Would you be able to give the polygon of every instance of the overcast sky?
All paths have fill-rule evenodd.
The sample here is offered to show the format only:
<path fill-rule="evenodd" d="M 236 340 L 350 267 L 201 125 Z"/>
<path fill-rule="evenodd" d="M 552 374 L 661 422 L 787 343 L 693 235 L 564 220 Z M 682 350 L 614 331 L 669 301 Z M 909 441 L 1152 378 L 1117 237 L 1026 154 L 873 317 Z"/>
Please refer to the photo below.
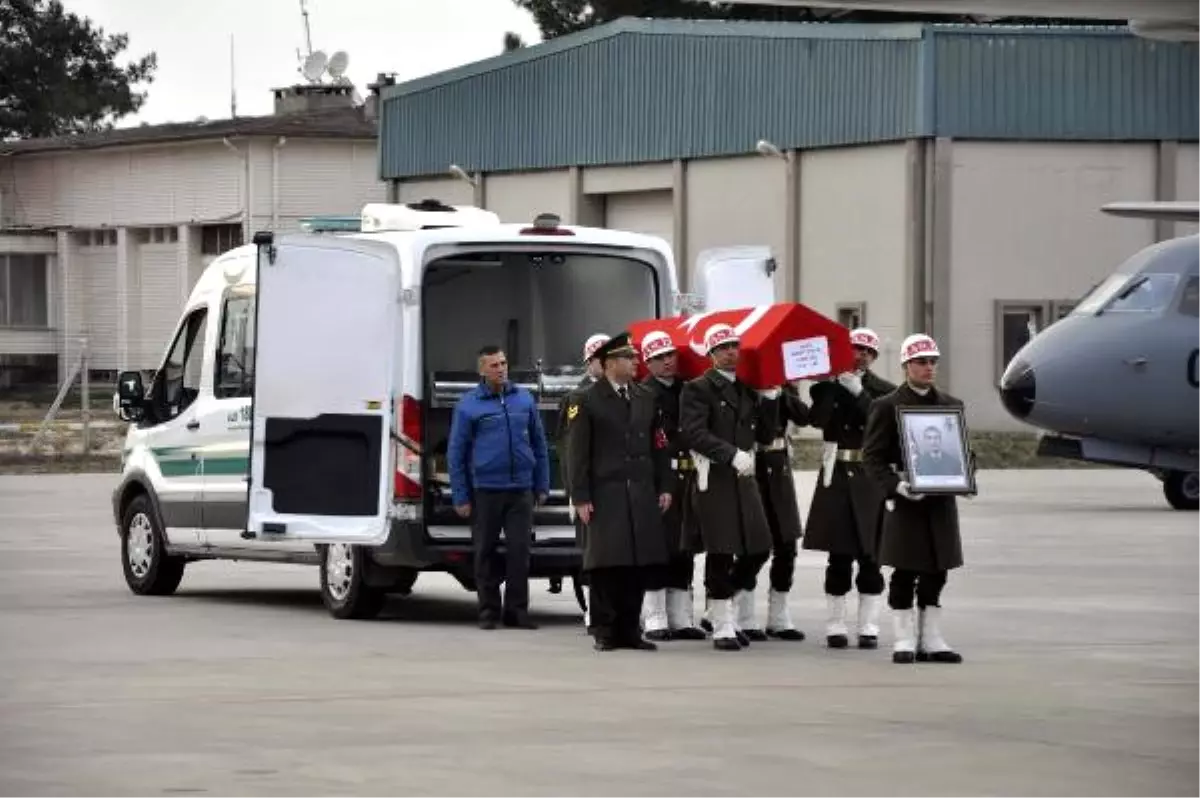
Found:
<path fill-rule="evenodd" d="M 128 56 L 137 57 L 156 50 L 159 66 L 141 113 L 121 120 L 120 125 L 192 120 L 202 115 L 214 120 L 230 116 L 230 36 L 234 37 L 237 109 L 239 115 L 270 114 L 274 103 L 270 89 L 299 82 L 297 49 L 306 50 L 304 27 L 298 0 L 63 0 L 66 7 L 111 32 L 126 32 L 130 37 Z M 347 74 L 362 95 L 379 72 L 395 72 L 400 82 L 499 54 L 505 31 L 517 31 L 529 44 L 541 39 L 530 17 L 507 0 L 307 0 L 313 48 L 331 54 L 344 49 L 350 56 Z"/>

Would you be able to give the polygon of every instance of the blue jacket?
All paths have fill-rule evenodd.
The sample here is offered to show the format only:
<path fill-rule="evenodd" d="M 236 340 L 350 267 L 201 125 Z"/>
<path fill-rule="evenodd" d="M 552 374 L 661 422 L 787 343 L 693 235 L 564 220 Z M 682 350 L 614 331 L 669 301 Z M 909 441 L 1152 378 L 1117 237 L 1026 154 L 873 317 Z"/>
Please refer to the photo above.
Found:
<path fill-rule="evenodd" d="M 549 471 L 547 441 L 535 400 L 530 392 L 508 383 L 499 395 L 482 382 L 460 399 L 453 413 L 447 456 L 454 506 L 470 503 L 475 489 L 528 490 L 542 494 L 549 493 Z"/>

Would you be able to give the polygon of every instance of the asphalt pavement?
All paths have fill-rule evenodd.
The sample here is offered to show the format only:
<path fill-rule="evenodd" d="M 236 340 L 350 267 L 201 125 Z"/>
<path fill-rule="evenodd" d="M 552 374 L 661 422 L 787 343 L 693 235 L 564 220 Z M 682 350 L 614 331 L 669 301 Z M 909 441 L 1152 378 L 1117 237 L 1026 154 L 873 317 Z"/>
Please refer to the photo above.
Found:
<path fill-rule="evenodd" d="M 978 499 L 962 502 L 966 567 L 953 572 L 943 598 L 945 635 L 966 659 L 961 665 L 892 665 L 887 616 L 879 651 L 827 650 L 823 644 L 822 555 L 800 554 L 792 614 L 809 639 L 801 643 L 767 642 L 736 653 L 716 652 L 708 641 L 667 643 L 657 652 L 593 652 L 569 590 L 550 596 L 543 581 L 532 587 L 536 631 L 475 629 L 473 597 L 444 575 L 422 575 L 410 597 L 394 599 L 377 622 L 335 621 L 319 602 L 316 568 L 244 563 L 191 564 L 176 596 L 139 598 L 125 588 L 109 503 L 111 475 L 0 477 L 0 793 L 8 795 L 994 795 L 1196 795 L 1198 791 L 1198 515 L 1168 510 L 1157 482 L 1144 474 L 1107 470 L 983 472 Z M 802 503 L 807 507 L 813 475 L 799 475 Z M 760 617 L 765 617 L 765 588 L 759 589 Z"/>

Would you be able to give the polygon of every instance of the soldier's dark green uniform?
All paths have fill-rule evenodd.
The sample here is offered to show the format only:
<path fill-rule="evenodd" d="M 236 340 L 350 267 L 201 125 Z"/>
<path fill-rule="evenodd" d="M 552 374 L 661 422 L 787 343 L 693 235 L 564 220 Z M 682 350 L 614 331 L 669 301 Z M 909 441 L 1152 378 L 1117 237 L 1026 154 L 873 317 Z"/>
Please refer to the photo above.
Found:
<path fill-rule="evenodd" d="M 591 505 L 584 550 L 584 569 L 588 575 L 591 597 L 591 621 L 597 649 L 656 647 L 641 637 L 640 619 L 646 569 L 664 565 L 669 557 L 662 525 L 659 495 L 668 492 L 669 463 L 655 399 L 647 389 L 633 382 L 618 388 L 606 377 L 601 378 L 566 409 L 570 426 L 568 447 L 573 501 L 576 506 Z M 600 346 L 596 354 L 599 358 L 637 356 L 625 333 Z"/>

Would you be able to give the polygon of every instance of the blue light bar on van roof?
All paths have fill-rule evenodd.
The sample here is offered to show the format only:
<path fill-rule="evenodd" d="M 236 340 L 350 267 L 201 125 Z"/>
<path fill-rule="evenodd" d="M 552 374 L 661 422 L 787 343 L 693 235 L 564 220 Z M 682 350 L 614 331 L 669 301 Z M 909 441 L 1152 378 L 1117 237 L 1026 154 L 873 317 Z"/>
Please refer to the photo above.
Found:
<path fill-rule="evenodd" d="M 361 216 L 316 216 L 302 218 L 298 221 L 302 230 L 313 233 L 332 232 L 361 232 Z"/>

